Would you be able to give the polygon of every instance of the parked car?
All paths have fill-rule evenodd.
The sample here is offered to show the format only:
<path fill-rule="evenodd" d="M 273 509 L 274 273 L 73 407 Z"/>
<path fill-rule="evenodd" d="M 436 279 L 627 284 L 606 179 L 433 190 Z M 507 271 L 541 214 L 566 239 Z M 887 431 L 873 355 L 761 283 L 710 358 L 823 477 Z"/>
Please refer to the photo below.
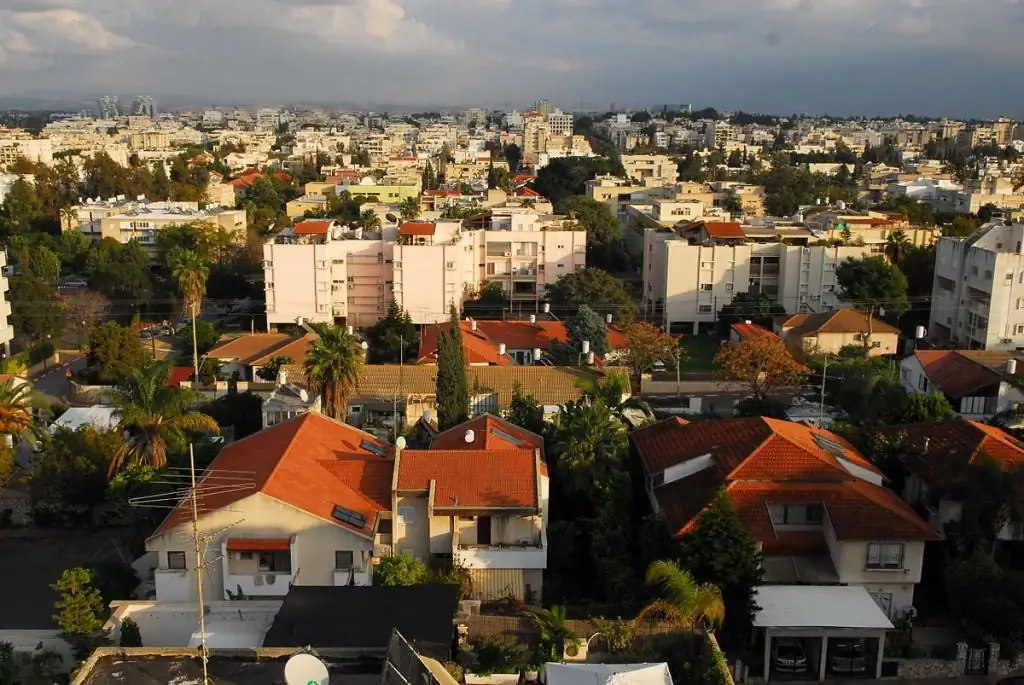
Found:
<path fill-rule="evenodd" d="M 802 642 L 796 638 L 775 638 L 773 646 L 773 663 L 776 670 L 780 672 L 793 673 L 804 673 L 808 668 L 808 660 Z"/>
<path fill-rule="evenodd" d="M 838 640 L 829 645 L 830 649 L 829 667 L 833 673 L 846 674 L 857 674 L 867 672 L 867 657 L 865 644 L 863 640 Z"/>

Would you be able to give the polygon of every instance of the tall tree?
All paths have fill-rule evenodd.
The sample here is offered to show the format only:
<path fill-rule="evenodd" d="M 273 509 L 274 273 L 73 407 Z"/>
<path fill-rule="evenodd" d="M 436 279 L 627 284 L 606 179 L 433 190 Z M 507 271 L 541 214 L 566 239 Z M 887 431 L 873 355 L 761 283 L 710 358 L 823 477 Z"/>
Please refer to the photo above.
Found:
<path fill-rule="evenodd" d="M 723 339 L 729 336 L 731 324 L 739 323 L 747 320 L 770 329 L 774 317 L 787 314 L 785 308 L 766 296 L 746 293 L 737 293 L 729 304 L 723 305 L 717 317 L 720 335 Z"/>
<path fill-rule="evenodd" d="M 110 476 L 128 465 L 148 466 L 160 470 L 166 467 L 168 446 L 175 450 L 184 448 L 186 432 L 205 431 L 218 434 L 220 428 L 211 417 L 192 410 L 198 396 L 192 391 L 168 386 L 170 368 L 169 361 L 145 359 L 137 366 L 127 370 L 111 397 L 126 438 L 111 460 L 108 471 Z"/>
<path fill-rule="evenodd" d="M 149 355 L 135 331 L 128 327 L 119 325 L 113 322 L 107 322 L 92 331 L 89 336 L 88 351 L 89 366 L 101 383 L 115 383 L 131 369 L 139 367 Z"/>
<path fill-rule="evenodd" d="M 372 231 L 379 230 L 381 227 L 382 223 L 380 218 L 372 208 L 369 208 L 362 211 L 360 215 L 360 219 L 364 229 Z"/>
<path fill-rule="evenodd" d="M 553 308 L 561 315 L 568 315 L 578 310 L 581 305 L 586 305 L 600 314 L 612 314 L 616 322 L 624 323 L 632 320 L 637 312 L 634 299 L 622 281 L 612 276 L 606 271 L 592 267 L 586 267 L 566 274 L 548 288 L 547 296 Z"/>
<path fill-rule="evenodd" d="M 312 342 L 303 365 L 309 386 L 321 397 L 323 410 L 326 415 L 343 422 L 347 416 L 348 399 L 357 388 L 360 371 L 364 360 L 364 353 L 359 340 L 356 336 L 348 334 L 344 327 L 330 324 L 316 325 L 318 338 Z"/>
<path fill-rule="evenodd" d="M 436 186 L 436 181 L 434 171 L 431 164 L 428 160 L 421 175 L 421 183 L 423 191 L 434 189 Z"/>
<path fill-rule="evenodd" d="M 412 197 L 404 198 L 399 205 L 399 210 L 400 216 L 403 221 L 411 221 L 416 219 L 420 215 L 420 210 L 418 198 Z"/>
<path fill-rule="evenodd" d="M 450 313 L 450 325 L 447 330 L 437 327 L 438 347 L 436 383 L 436 398 L 439 429 L 443 431 L 467 420 L 470 412 L 469 383 L 463 346 L 459 316 L 455 306 L 451 304 Z"/>
<path fill-rule="evenodd" d="M 53 284 L 32 276 L 20 276 L 11 279 L 10 292 L 11 313 L 10 322 L 17 333 L 32 342 L 38 342 L 59 335 L 63 325 L 63 304 Z"/>
<path fill-rule="evenodd" d="M 418 331 L 409 314 L 393 299 L 384 317 L 366 330 L 366 336 L 370 345 L 369 352 L 369 363 L 379 364 L 398 363 L 412 360 L 419 345 L 419 336 Z"/>
<path fill-rule="evenodd" d="M 650 371 L 659 363 L 671 368 L 674 368 L 685 360 L 685 352 L 678 340 L 658 326 L 645 322 L 635 322 L 625 326 L 623 330 L 628 346 L 626 361 L 635 377 Z"/>
<path fill-rule="evenodd" d="M 785 389 L 803 385 L 810 373 L 810 369 L 794 359 L 781 339 L 768 336 L 752 336 L 732 345 L 724 341 L 714 361 L 722 367 L 726 380 L 739 382 L 745 384 L 749 393 L 759 399 L 767 399 L 770 395 Z"/>
<path fill-rule="evenodd" d="M 41 434 L 40 426 L 35 421 L 34 410 L 41 406 L 40 401 L 27 383 L 16 384 L 10 379 L 0 384 L 0 435 L 9 436 L 15 443 L 24 440 L 34 444 L 39 438 Z"/>
<path fill-rule="evenodd" d="M 909 307 L 907 278 L 897 265 L 887 263 L 884 257 L 874 256 L 861 259 L 846 258 L 836 269 L 836 279 L 840 289 L 840 298 L 866 314 L 868 325 L 867 335 L 863 336 L 865 355 L 871 350 L 874 318 L 884 311 L 887 316 L 897 317 L 907 311 Z"/>
<path fill-rule="evenodd" d="M 605 262 L 609 261 L 618 248 L 623 235 L 620 223 L 612 213 L 609 204 L 581 195 L 574 195 L 560 202 L 556 207 L 556 212 L 572 217 L 587 234 L 587 246 L 590 253 Z"/>
<path fill-rule="evenodd" d="M 561 408 L 557 417 L 553 452 L 559 469 L 569 485 L 570 491 L 581 493 L 586 491 L 596 482 L 606 482 L 621 469 L 622 458 L 627 446 L 627 435 L 624 427 L 603 399 L 585 396 L 577 400 L 568 402 Z"/>
<path fill-rule="evenodd" d="M 579 359 L 583 353 L 583 343 L 588 341 L 591 352 L 602 357 L 608 352 L 608 329 L 604 318 L 586 304 L 580 306 L 575 315 L 568 319 L 565 323 L 569 347 L 567 364 L 576 364 L 585 363 L 586 359 Z"/>
<path fill-rule="evenodd" d="M 105 611 L 100 591 L 95 587 L 93 572 L 85 567 L 67 568 L 61 575 L 59 580 L 50 587 L 60 595 L 54 607 L 53 620 L 62 633 L 73 636 L 84 636 L 99 630 L 104 625 Z"/>
<path fill-rule="evenodd" d="M 92 290 L 75 290 L 63 295 L 63 299 L 66 325 L 68 330 L 82 339 L 102 321 L 107 317 L 110 309 L 110 302 L 104 295 Z"/>
<path fill-rule="evenodd" d="M 756 541 L 742 523 L 725 490 L 721 488 L 711 502 L 698 517 L 696 528 L 682 539 L 680 545 L 680 560 L 699 582 L 709 583 L 719 588 L 726 607 L 726 624 L 732 633 L 739 636 L 749 635 L 756 609 L 755 592 L 763 577 L 762 559 Z"/>
<path fill-rule="evenodd" d="M 183 298 L 183 312 L 192 319 L 193 324 L 191 328 L 193 347 L 193 355 L 194 377 L 198 383 L 199 377 L 199 362 L 198 341 L 196 335 L 196 322 L 201 310 L 202 300 L 205 295 L 207 281 L 209 277 L 209 265 L 200 252 L 193 250 L 176 249 L 170 257 L 171 271 L 171 276 Z"/>

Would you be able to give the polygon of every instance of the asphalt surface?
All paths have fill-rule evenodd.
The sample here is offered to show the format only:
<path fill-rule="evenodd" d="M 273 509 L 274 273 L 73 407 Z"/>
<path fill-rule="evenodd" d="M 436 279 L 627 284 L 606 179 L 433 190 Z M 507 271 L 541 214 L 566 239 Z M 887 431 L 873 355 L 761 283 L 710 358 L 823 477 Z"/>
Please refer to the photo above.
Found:
<path fill-rule="evenodd" d="M 84 355 L 69 362 L 64 362 L 53 368 L 49 368 L 45 373 L 32 379 L 33 386 L 37 391 L 46 395 L 55 400 L 65 398 L 70 392 L 70 384 L 67 374 L 69 370 L 74 373 L 84 370 L 87 365 L 87 359 Z"/>

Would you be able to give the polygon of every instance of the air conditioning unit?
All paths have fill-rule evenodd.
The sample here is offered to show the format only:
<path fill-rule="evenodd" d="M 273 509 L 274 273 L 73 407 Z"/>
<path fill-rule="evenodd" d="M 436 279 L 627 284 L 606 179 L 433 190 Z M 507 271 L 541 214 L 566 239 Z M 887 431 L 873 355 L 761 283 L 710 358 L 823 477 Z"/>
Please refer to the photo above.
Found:
<path fill-rule="evenodd" d="M 505 252 L 503 256 L 506 257 L 511 257 L 512 255 L 512 253 L 510 252 Z"/>
<path fill-rule="evenodd" d="M 583 662 L 587 660 L 588 650 L 588 645 L 586 640 L 580 639 L 566 640 L 563 652 L 563 657 L 566 662 Z"/>
<path fill-rule="evenodd" d="M 348 289 L 355 289 L 356 285 L 355 283 L 348 283 Z"/>

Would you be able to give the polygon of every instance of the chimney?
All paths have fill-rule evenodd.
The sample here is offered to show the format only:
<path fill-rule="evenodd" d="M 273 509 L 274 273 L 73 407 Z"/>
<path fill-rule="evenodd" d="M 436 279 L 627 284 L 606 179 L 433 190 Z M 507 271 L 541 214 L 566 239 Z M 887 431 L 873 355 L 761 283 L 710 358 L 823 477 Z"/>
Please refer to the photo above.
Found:
<path fill-rule="evenodd" d="M 282 386 L 286 385 L 287 381 L 287 371 L 283 368 L 278 371 L 277 380 L 277 385 Z"/>
<path fill-rule="evenodd" d="M 504 356 L 506 353 L 506 344 L 504 343 L 499 343 L 498 346 L 498 352 L 500 356 Z"/>
<path fill-rule="evenodd" d="M 610 325 L 612 323 L 613 319 L 613 315 L 611 313 L 607 313 L 605 318 L 606 322 L 606 324 Z"/>
<path fill-rule="evenodd" d="M 542 309 L 545 314 L 551 313 L 550 312 L 550 304 L 546 302 L 543 305 Z"/>
<path fill-rule="evenodd" d="M 472 319 L 470 321 L 471 330 L 475 332 L 476 330 L 477 332 L 478 325 L 476 320 Z"/>

